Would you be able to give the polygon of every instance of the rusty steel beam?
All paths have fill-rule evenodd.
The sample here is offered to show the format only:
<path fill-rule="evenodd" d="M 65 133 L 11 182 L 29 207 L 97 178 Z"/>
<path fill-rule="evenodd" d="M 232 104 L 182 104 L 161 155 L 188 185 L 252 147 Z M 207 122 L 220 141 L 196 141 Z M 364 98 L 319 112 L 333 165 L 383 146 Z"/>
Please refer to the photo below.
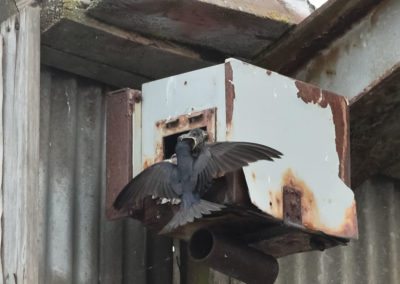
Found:
<path fill-rule="evenodd" d="M 121 190 L 129 181 L 132 177 L 132 116 L 134 109 L 135 100 L 139 100 L 142 92 L 130 89 L 124 89 L 108 93 L 106 99 L 106 185 L 107 189 L 106 196 L 106 215 L 108 219 L 115 219 L 121 217 L 127 216 L 129 212 L 119 212 L 114 209 L 112 205 L 115 199 Z"/>

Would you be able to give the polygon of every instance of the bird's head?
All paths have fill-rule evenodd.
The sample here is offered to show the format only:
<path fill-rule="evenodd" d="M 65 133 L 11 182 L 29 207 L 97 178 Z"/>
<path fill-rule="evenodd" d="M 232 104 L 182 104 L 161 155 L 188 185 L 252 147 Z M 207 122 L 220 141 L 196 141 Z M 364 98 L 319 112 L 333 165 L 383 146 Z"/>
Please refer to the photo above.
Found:
<path fill-rule="evenodd" d="M 207 140 L 208 136 L 207 132 L 199 128 L 198 128 L 190 130 L 188 133 L 187 133 L 180 135 L 178 138 L 179 141 L 182 141 L 186 139 L 189 139 L 193 141 L 193 145 L 192 148 L 193 150 L 197 148 L 198 146 L 203 144 Z"/>

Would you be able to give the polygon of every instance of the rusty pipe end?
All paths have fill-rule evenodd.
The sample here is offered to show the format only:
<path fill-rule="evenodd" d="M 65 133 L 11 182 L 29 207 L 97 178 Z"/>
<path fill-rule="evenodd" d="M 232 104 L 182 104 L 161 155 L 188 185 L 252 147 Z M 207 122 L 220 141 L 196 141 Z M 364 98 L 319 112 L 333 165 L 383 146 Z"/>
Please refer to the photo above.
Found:
<path fill-rule="evenodd" d="M 208 229 L 200 229 L 194 233 L 190 239 L 188 247 L 190 257 L 193 261 L 205 263 L 212 268 L 246 283 L 251 284 L 263 283 L 264 284 L 272 284 L 276 280 L 279 270 L 279 266 L 277 260 L 273 257 L 248 246 L 248 245 L 234 240 L 228 235 L 224 235 Z"/>
<path fill-rule="evenodd" d="M 210 255 L 213 249 L 215 244 L 214 235 L 210 230 L 204 229 L 200 229 L 194 233 L 190 239 L 189 243 L 189 247 L 190 257 L 195 261 L 203 261 L 207 259 Z"/>

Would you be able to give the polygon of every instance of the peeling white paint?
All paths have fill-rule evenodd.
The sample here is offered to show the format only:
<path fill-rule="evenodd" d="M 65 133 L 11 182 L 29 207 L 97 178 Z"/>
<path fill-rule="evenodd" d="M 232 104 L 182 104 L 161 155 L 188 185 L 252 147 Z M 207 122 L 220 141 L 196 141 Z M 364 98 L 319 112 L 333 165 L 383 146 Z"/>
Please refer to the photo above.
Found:
<path fill-rule="evenodd" d="M 233 82 L 235 93 L 232 122 L 228 134 L 226 120 L 225 65 L 223 64 L 148 83 L 143 85 L 143 101 L 142 106 L 143 116 L 142 135 L 143 157 L 153 157 L 157 155 L 156 142 L 163 140 L 155 125 L 157 121 L 187 113 L 188 107 L 193 106 L 195 111 L 217 107 L 216 137 L 218 141 L 228 140 L 257 142 L 274 148 L 284 153 L 284 158 L 273 162 L 262 161 L 252 164 L 244 169 L 251 199 L 256 206 L 263 211 L 278 218 L 282 218 L 282 214 L 270 208 L 270 202 L 275 203 L 269 194 L 282 195 L 283 178 L 288 169 L 300 180 L 306 183 L 317 205 L 310 226 L 324 231 L 328 228 L 332 232 L 345 221 L 347 209 L 354 204 L 354 194 L 339 177 L 339 160 L 335 141 L 336 135 L 332 112 L 329 106 L 324 108 L 317 104 L 307 104 L 297 97 L 298 90 L 293 80 L 275 73 L 268 75 L 265 70 L 237 60 L 229 59 L 233 72 L 233 79 L 227 82 L 229 86 Z M 279 206 L 282 213 L 282 202 Z"/>

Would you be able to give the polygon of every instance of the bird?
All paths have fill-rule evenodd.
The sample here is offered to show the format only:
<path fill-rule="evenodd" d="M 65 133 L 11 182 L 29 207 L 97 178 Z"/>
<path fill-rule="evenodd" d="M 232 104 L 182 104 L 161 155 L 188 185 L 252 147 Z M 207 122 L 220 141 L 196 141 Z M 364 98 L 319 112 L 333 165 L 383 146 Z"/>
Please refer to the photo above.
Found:
<path fill-rule="evenodd" d="M 145 169 L 131 180 L 122 190 L 114 201 L 113 205 L 116 210 L 128 210 L 141 202 L 148 196 L 160 199 L 162 204 L 168 201 L 181 207 L 159 233 L 164 234 L 169 233 L 179 227 L 211 213 L 224 209 L 225 205 L 208 201 L 201 198 L 211 187 L 213 180 L 226 174 L 240 169 L 252 162 L 263 160 L 273 161 L 274 159 L 281 158 L 282 153 L 270 147 L 260 144 L 249 142 L 234 142 L 230 141 L 207 143 L 208 136 L 206 131 L 201 128 L 197 128 L 178 136 L 175 148 L 175 153 L 171 159 L 156 163 Z"/>

